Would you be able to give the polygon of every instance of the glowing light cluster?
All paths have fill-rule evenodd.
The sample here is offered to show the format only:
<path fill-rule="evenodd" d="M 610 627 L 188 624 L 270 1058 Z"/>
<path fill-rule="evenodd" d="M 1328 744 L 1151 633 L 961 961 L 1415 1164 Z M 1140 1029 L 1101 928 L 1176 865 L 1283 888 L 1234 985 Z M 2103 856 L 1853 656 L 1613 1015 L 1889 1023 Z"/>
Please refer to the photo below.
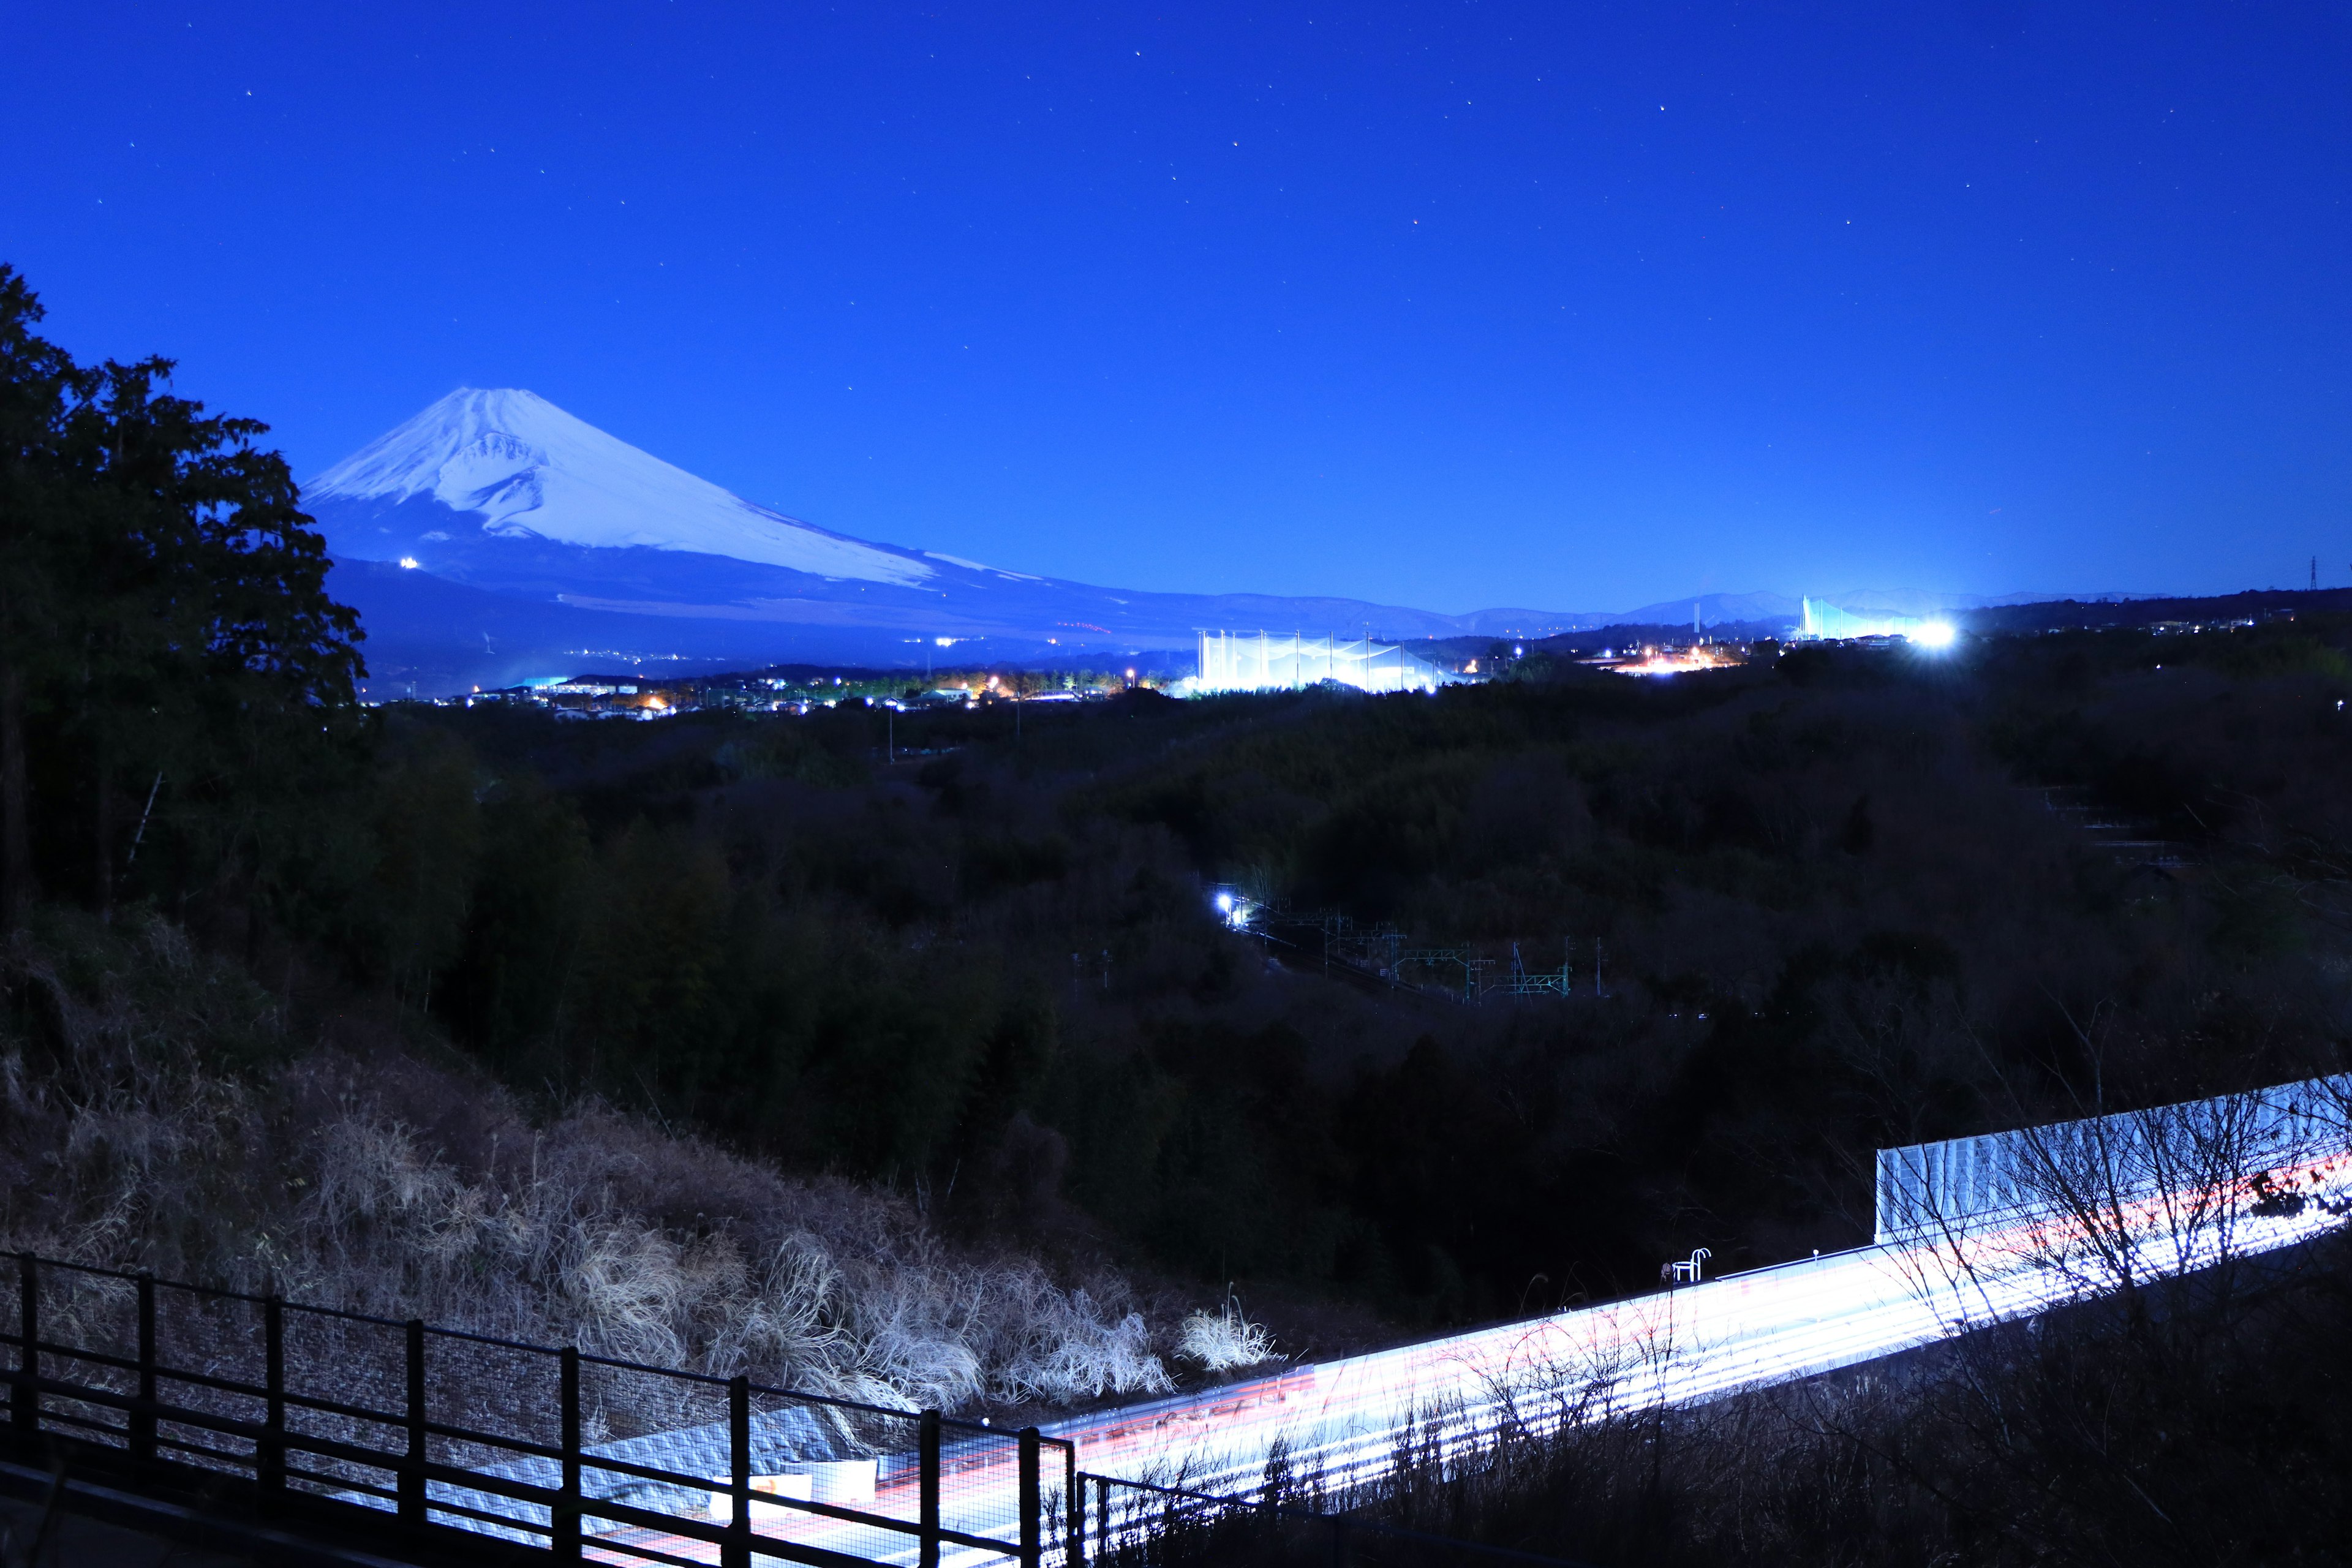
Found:
<path fill-rule="evenodd" d="M 1824 601 L 1810 598 L 1803 599 L 1801 619 L 1796 633 L 1797 640 L 1839 640 L 1900 637 L 1923 650 L 1939 651 L 1952 647 L 1958 639 L 1958 628 L 1947 619 L 1889 614 L 1883 615 L 1855 614 Z"/>
<path fill-rule="evenodd" d="M 1727 649 L 1706 647 L 1696 647 L 1685 649 L 1645 648 L 1638 658 L 1629 658 L 1609 666 L 1616 673 L 1638 676 L 1664 676 L 1728 667 L 1739 662 L 1738 658 Z"/>

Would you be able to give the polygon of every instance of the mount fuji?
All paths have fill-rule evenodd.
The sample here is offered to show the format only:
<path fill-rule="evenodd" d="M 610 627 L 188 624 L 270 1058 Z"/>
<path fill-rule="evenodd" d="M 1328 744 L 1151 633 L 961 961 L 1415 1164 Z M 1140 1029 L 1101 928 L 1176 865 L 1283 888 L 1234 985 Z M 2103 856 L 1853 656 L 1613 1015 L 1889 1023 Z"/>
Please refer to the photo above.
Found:
<path fill-rule="evenodd" d="M 1539 636 L 1597 625 L 1610 617 L 1507 608 L 1454 616 L 1339 598 L 1184 595 L 1107 589 L 853 538 L 751 502 L 599 430 L 528 391 L 459 389 L 305 484 L 302 497 L 336 560 L 331 591 L 362 613 L 373 690 L 433 694 L 656 660 L 708 668 L 803 661 L 911 667 L 941 639 L 974 643 L 982 659 L 1113 659 L 1190 647 L 1202 627 L 1387 637 Z"/>

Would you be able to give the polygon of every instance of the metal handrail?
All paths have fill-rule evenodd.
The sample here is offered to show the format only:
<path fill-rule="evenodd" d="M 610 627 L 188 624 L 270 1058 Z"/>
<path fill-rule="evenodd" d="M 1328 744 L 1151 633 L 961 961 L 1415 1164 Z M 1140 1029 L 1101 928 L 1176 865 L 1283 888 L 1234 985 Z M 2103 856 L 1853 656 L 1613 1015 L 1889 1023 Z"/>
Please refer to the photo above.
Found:
<path fill-rule="evenodd" d="M 89 1456 L 122 1456 L 129 1484 L 248 1472 L 257 1504 L 299 1497 L 306 1508 L 346 1510 L 341 1517 L 435 1551 L 486 1532 L 541 1547 L 561 1562 L 585 1562 L 592 1533 L 597 1558 L 692 1567 L 751 1568 L 754 1554 L 824 1568 L 868 1568 L 871 1559 L 754 1527 L 752 1506 L 789 1510 L 797 1517 L 914 1539 L 917 1568 L 939 1568 L 943 1547 L 963 1548 L 1043 1568 L 1050 1547 L 1066 1568 L 1085 1562 L 1086 1482 L 1138 1489 L 1202 1506 L 1244 1507 L 1497 1557 L 1559 1562 L 1287 1505 L 1080 1473 L 1070 1439 L 785 1389 L 362 1313 L 157 1279 L 148 1274 L 20 1255 L 17 1331 L 0 1335 L 16 1363 L 0 1375 L 9 1410 L 5 1430 L 26 1447 L 48 1433 Z M 916 1519 L 751 1489 L 753 1396 L 915 1425 Z M 579 1370 L 587 1365 L 726 1392 L 725 1479 L 583 1446 Z M 432 1414 L 427 1403 L 427 1348 L 436 1341 L 477 1344 L 555 1363 L 561 1441 L 486 1432 Z M 289 1313 L 400 1332 L 406 1373 L 406 1409 L 390 1410 L 289 1387 L 286 1324 Z M 157 1290 L 215 1305 L 233 1302 L 263 1309 L 266 1373 L 263 1382 L 168 1365 L 157 1352 Z M 41 1332 L 43 1271 L 127 1283 L 136 1290 L 137 1353 L 57 1341 Z M 955 1527 L 940 1517 L 941 1479 L 990 1468 L 969 1446 L 975 1437 L 1013 1447 L 1015 1540 Z M 586 1490 L 588 1474 L 730 1499 L 731 1519 L 721 1522 Z M 189 1405 L 160 1394 L 164 1383 L 261 1404 L 261 1418 Z M 289 1426 L 289 1414 L 329 1415 L 382 1434 L 384 1446 Z M 456 1463 L 433 1456 L 436 1441 L 509 1457 L 496 1463 Z M 1061 1508 L 1050 1542 L 1045 1459 L 1055 1456 Z M 560 1485 L 512 1473 L 513 1458 L 556 1466 Z M 230 1440 L 226 1447 L 195 1440 L 203 1434 Z M 106 1385 L 136 1378 L 136 1393 Z M 951 1431 L 962 1454 L 941 1441 Z"/>
<path fill-rule="evenodd" d="M 752 1504 L 793 1510 L 799 1516 L 916 1538 L 922 1568 L 936 1568 L 943 1544 L 969 1548 L 1040 1568 L 1046 1551 L 1042 1458 L 1057 1453 L 1064 1496 L 1075 1492 L 1076 1448 L 1068 1440 L 893 1408 L 449 1329 L 155 1279 L 149 1274 L 20 1254 L 17 1331 L 0 1335 L 16 1360 L 5 1374 L 10 1432 L 26 1447 L 47 1433 L 93 1455 L 126 1455 L 132 1480 L 173 1469 L 211 1479 L 248 1467 L 260 1500 L 297 1492 L 308 1505 L 360 1510 L 379 1530 L 388 1510 L 404 1533 L 491 1532 L 543 1543 L 559 1560 L 583 1560 L 583 1519 L 711 1549 L 724 1568 L 749 1568 L 752 1552 L 824 1568 L 865 1568 L 868 1559 L 753 1528 Z M 912 1521 L 820 1500 L 752 1492 L 750 1473 L 752 1396 L 918 1425 L 920 1517 Z M 578 1368 L 585 1365 L 726 1390 L 729 1477 L 725 1481 L 582 1447 Z M 430 1418 L 425 1373 L 427 1345 L 437 1339 L 481 1345 L 559 1363 L 562 1441 L 552 1444 Z M 284 1327 L 288 1312 L 402 1332 L 408 1408 L 394 1412 L 288 1387 Z M 156 1293 L 160 1287 L 207 1303 L 258 1306 L 265 1311 L 267 1373 L 263 1382 L 167 1365 L 156 1352 Z M 939 1517 L 944 1429 L 965 1444 L 977 1436 L 1011 1444 L 1017 1458 L 1016 1541 L 960 1529 Z M 137 1352 L 131 1354 L 45 1337 L 39 1321 L 43 1272 L 127 1283 L 137 1291 Z M 732 1498 L 732 1521 L 721 1523 L 584 1491 L 586 1472 Z M 560 1486 L 432 1457 L 435 1439 L 560 1466 Z M 385 1447 L 288 1427 L 289 1413 L 320 1414 L 388 1431 Z M 160 1397 L 159 1382 L 265 1403 L 261 1420 Z M 599 1530 L 596 1552 L 691 1567 L 698 1561 Z M 477 1500 L 502 1500 L 546 1511 L 545 1521 L 478 1505 Z M 1083 1559 L 1075 1528 L 1057 1544 L 1071 1565 Z M 136 1377 L 137 1393 L 106 1385 L 108 1373 Z M 191 1439 L 198 1433 L 226 1437 L 250 1454 Z M 389 1486 L 336 1470 L 390 1474 Z M 976 1468 L 968 1456 L 952 1462 L 959 1472 Z"/>
<path fill-rule="evenodd" d="M 575 1499 L 571 1492 L 429 1459 L 415 1462 L 404 1455 L 311 1434 L 284 1434 L 286 1446 L 317 1457 L 419 1479 L 551 1507 L 577 1506 L 586 1514 L 725 1547 L 734 1541 L 734 1529 L 607 1499 Z M 10 1374 L 11 1384 L 128 1413 L 151 1414 L 173 1422 L 236 1436 L 257 1435 L 265 1429 L 246 1421 L 58 1380 Z M 908 1534 L 921 1533 L 921 1526 L 822 1502 L 761 1496 L 763 1505 L 793 1507 L 870 1528 L 878 1526 Z M 866 1564 L 869 1560 L 779 1540 L 752 1530 L 766 1553 L 799 1561 Z M 597 1458 L 592 1466 L 699 1490 L 709 1489 L 708 1478 Z M 429 1510 L 471 1517 L 512 1530 L 519 1521 L 445 1498 L 429 1500 Z M 403 1497 L 400 1489 L 309 1471 L 297 1473 L 350 1490 L 394 1500 Z M 1013 1555 L 1010 1542 L 942 1527 L 940 1539 Z M 128 1430 L 68 1414 L 51 1412 L 50 1421 L 113 1435 Z M 623 1549 L 635 1553 L 644 1549 L 634 1543 Z M 497 1447 L 519 1446 L 498 1438 Z"/>

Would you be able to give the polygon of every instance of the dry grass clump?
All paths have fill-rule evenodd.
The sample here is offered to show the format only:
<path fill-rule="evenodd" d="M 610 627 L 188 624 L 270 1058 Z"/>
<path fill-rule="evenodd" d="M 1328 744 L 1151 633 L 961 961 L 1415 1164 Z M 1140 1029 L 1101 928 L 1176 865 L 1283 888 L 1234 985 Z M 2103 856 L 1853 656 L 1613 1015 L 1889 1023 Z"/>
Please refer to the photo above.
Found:
<path fill-rule="evenodd" d="M 1262 1325 L 1249 1322 L 1231 1301 L 1222 1313 L 1197 1310 L 1187 1315 L 1180 1328 L 1176 1353 L 1213 1373 L 1255 1366 L 1275 1358 L 1271 1331 Z"/>
<path fill-rule="evenodd" d="M 176 928 L 158 921 L 127 936 L 59 921 L 0 952 L 0 1245 L 62 1257 L 493 1334 L 893 1405 L 957 1407 L 979 1399 L 1051 1402 L 1170 1387 L 1145 1319 L 1115 1277 L 1065 1285 L 1032 1258 L 977 1255 L 948 1246 L 898 1196 L 841 1180 L 793 1176 L 594 1103 L 539 1121 L 510 1096 L 460 1068 L 432 1066 L 396 1044 L 361 1049 L 298 1043 L 277 998 L 193 951 Z M 656 1420 L 611 1411 L 615 1429 Z"/>

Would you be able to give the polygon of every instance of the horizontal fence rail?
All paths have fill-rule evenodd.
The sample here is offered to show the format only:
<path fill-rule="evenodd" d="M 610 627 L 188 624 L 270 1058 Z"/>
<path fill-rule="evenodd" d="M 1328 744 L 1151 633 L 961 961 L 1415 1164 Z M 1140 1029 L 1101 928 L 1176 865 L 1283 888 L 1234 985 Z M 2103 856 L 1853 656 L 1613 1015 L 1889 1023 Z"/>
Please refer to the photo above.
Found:
<path fill-rule="evenodd" d="M 124 1479 L 241 1486 L 254 1514 L 332 1521 L 347 1531 L 449 1549 L 532 1548 L 564 1560 L 749 1568 L 753 1556 L 833 1568 L 884 1564 L 1074 1568 L 1084 1557 L 1075 1522 L 1076 1447 L 1067 1440 L 913 1411 L 870 1405 L 432 1327 L 18 1254 L 13 1317 L 0 1339 L 9 1349 L 8 1431 L 21 1457 L 51 1451 Z M 588 1439 L 615 1408 L 660 1423 L 639 1436 Z"/>
<path fill-rule="evenodd" d="M 147 1489 L 184 1491 L 448 1558 L 520 1552 L 578 1561 L 750 1568 L 753 1556 L 803 1564 L 1080 1568 L 1089 1543 L 1150 1563 L 1152 1522 L 1206 1528 L 1243 1505 L 1277 1453 L 1307 1484 L 1248 1504 L 1275 1519 L 1313 1499 L 1368 1496 L 1413 1431 L 1452 1450 L 1508 1432 L 1539 1438 L 1574 1425 L 1811 1375 L 2095 1295 L 2130 1279 L 2178 1275 L 2312 1240 L 2352 1214 L 2352 1075 L 1881 1155 L 1879 1244 L 1615 1301 L 1076 1415 L 1019 1431 L 436 1328 L 17 1254 L 12 1293 L 0 1258 L 0 1344 L 8 1350 L 8 1438 L 20 1459 L 64 1458 Z M 1340 1524 L 1291 1524 L 1360 1543 L 1384 1528 L 1350 1514 Z"/>

